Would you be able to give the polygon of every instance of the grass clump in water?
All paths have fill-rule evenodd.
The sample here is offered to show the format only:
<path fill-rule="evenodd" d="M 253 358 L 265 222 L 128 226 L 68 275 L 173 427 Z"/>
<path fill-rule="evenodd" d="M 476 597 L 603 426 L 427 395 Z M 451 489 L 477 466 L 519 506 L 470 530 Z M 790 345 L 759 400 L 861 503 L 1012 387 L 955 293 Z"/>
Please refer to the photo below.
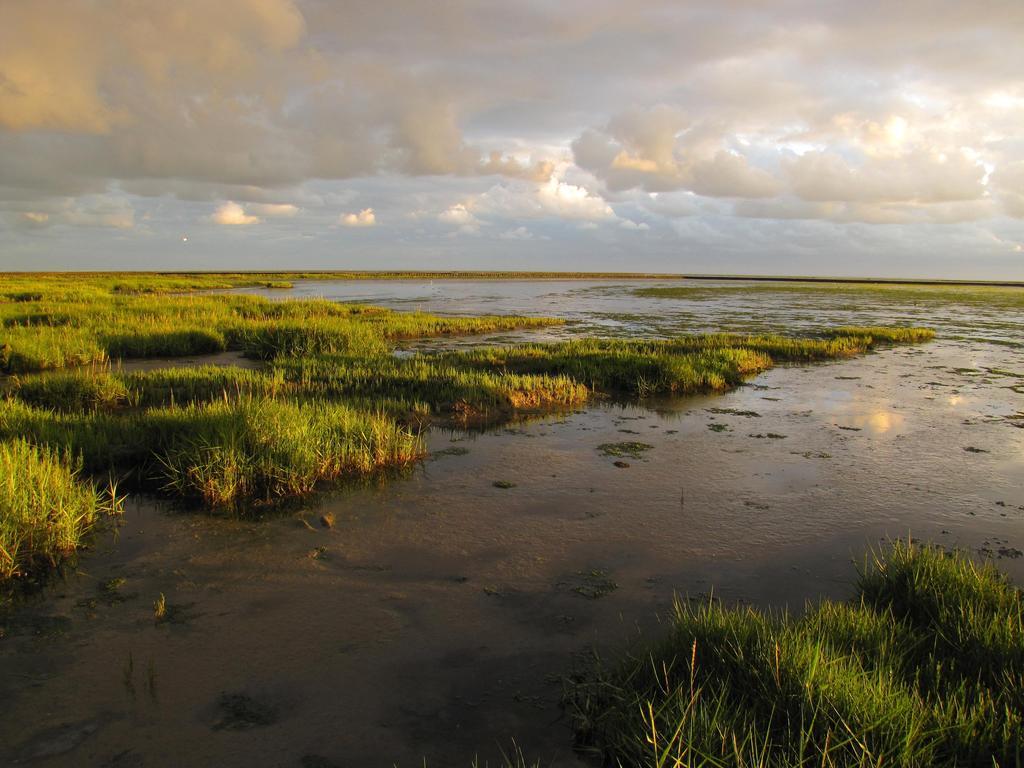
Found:
<path fill-rule="evenodd" d="M 386 416 L 353 409 L 343 404 L 318 401 L 294 402 L 243 398 L 142 410 L 123 415 L 95 412 L 62 414 L 12 401 L 0 402 L 0 439 L 23 436 L 35 444 L 76 454 L 90 472 L 132 472 L 134 485 L 218 507 L 306 494 L 321 482 L 368 475 L 384 468 L 405 466 L 423 454 L 419 437 Z"/>
<path fill-rule="evenodd" d="M 121 504 L 113 492 L 105 495 L 81 477 L 81 462 L 55 449 L 35 446 L 23 439 L 11 439 L 0 442 L 0 582 L 14 577 L 30 575 L 38 569 L 55 565 L 61 558 L 75 550 L 100 516 L 117 512 Z"/>
<path fill-rule="evenodd" d="M 487 370 L 498 370 L 523 375 L 564 376 L 588 386 L 592 391 L 607 394 L 623 394 L 642 397 L 665 394 L 680 395 L 723 391 L 739 385 L 745 378 L 768 369 L 777 363 L 819 361 L 851 357 L 866 352 L 882 338 L 884 329 L 849 329 L 851 333 L 833 333 L 827 338 L 796 338 L 774 335 L 711 334 L 684 336 L 669 340 L 624 340 L 590 339 L 551 344 L 526 344 L 509 347 L 486 348 L 441 356 L 452 365 Z M 926 329 L 891 329 L 891 338 L 910 342 L 930 338 L 932 334 Z M 875 336 L 867 331 L 879 331 Z"/>
<path fill-rule="evenodd" d="M 1019 766 L 1024 739 L 1024 604 L 1020 593 L 995 568 L 934 548 L 898 542 L 863 568 L 857 597 L 848 603 L 825 602 L 798 618 L 711 603 L 679 603 L 664 639 L 612 666 L 599 663 L 568 680 L 565 701 L 581 746 L 602 754 L 607 764 L 657 766 L 733 766 L 765 768 L 803 766 Z"/>
<path fill-rule="evenodd" d="M 500 370 L 489 370 L 470 366 L 462 355 L 444 356 L 417 356 L 401 359 L 392 357 L 374 358 L 328 357 L 280 358 L 274 361 L 275 370 L 282 372 L 284 379 L 302 391 L 326 397 L 354 398 L 370 401 L 425 402 L 437 410 L 466 415 L 580 404 L 590 396 L 587 387 L 567 376 L 555 374 L 521 374 Z"/>
<path fill-rule="evenodd" d="M 833 337 L 849 337 L 869 339 L 869 346 L 876 343 L 899 344 L 919 343 L 932 340 L 935 336 L 935 332 L 931 329 L 915 327 L 845 326 L 830 330 L 828 334 Z"/>
<path fill-rule="evenodd" d="M 309 493 L 320 483 L 348 476 L 364 476 L 384 468 L 408 465 L 423 453 L 419 439 L 388 418 L 359 412 L 341 404 L 318 402 L 300 404 L 265 400 L 222 403 L 155 410 L 146 415 L 147 429 L 167 435 L 165 448 L 159 455 L 164 490 L 181 497 L 196 498 L 211 506 L 229 506 L 244 500 L 266 500 Z"/>

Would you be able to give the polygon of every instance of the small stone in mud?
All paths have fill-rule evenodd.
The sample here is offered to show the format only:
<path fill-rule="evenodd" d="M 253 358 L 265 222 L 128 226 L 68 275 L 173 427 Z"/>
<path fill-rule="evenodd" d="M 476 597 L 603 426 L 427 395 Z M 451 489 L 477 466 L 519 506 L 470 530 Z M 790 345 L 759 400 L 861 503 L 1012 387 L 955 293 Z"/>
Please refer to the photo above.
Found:
<path fill-rule="evenodd" d="M 770 432 L 766 434 L 759 433 L 753 434 L 747 435 L 752 438 L 763 439 L 785 439 L 788 437 L 786 435 L 775 433 Z"/>
<path fill-rule="evenodd" d="M 512 482 L 504 480 L 497 480 L 492 483 L 493 487 L 501 489 L 509 489 L 515 487 L 516 484 Z"/>
<path fill-rule="evenodd" d="M 333 528 L 335 521 L 335 516 L 331 513 L 326 513 L 321 515 L 319 520 L 322 527 L 330 529 Z"/>
<path fill-rule="evenodd" d="M 985 449 L 980 448 L 973 446 L 967 446 L 963 448 L 964 451 L 972 453 L 989 453 L 989 451 Z"/>
<path fill-rule="evenodd" d="M 836 424 L 835 425 L 841 430 L 850 431 L 854 431 L 858 432 L 861 431 L 861 428 Z"/>
<path fill-rule="evenodd" d="M 627 462 L 620 460 L 616 460 L 618 461 L 613 462 L 613 465 L 620 468 L 629 468 L 631 465 Z"/>
<path fill-rule="evenodd" d="M 213 730 L 247 730 L 251 728 L 268 726 L 276 722 L 280 718 L 276 709 L 245 694 L 225 694 L 218 699 L 217 706 L 219 718 L 213 725 Z"/>

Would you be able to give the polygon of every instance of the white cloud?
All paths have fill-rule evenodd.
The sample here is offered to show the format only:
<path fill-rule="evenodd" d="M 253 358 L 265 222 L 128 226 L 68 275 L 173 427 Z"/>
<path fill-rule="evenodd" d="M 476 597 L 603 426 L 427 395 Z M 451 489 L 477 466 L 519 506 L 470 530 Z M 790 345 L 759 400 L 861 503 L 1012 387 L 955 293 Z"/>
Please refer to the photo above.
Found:
<path fill-rule="evenodd" d="M 299 211 L 298 207 L 292 204 L 259 203 L 250 205 L 250 209 L 263 216 L 270 217 L 280 217 L 289 218 L 295 216 Z"/>
<path fill-rule="evenodd" d="M 882 158 L 867 156 L 859 165 L 853 165 L 836 152 L 808 152 L 801 156 L 783 161 L 783 171 L 796 195 L 805 200 L 822 202 L 831 201 L 873 203 L 890 202 L 939 203 L 979 199 L 984 193 L 983 178 L 985 171 L 982 165 L 959 151 L 948 154 L 914 150 L 904 154 Z"/>
<path fill-rule="evenodd" d="M 650 226 L 644 222 L 637 222 L 627 219 L 623 219 L 620 223 L 620 227 L 627 230 L 636 231 L 646 231 L 650 230 Z"/>
<path fill-rule="evenodd" d="M 463 203 L 459 203 L 451 206 L 438 215 L 438 221 L 448 224 L 463 225 L 475 222 L 475 218 Z"/>
<path fill-rule="evenodd" d="M 28 211 L 20 214 L 21 219 L 31 225 L 38 226 L 44 226 L 50 221 L 50 216 L 47 212 L 32 211 Z"/>
<path fill-rule="evenodd" d="M 991 233 L 1018 244 L 1024 236 L 1023 45 L 1024 5 L 1010 0 L 980 0 L 970 5 L 917 0 L 822 4 L 812 0 L 592 3 L 582 16 L 576 4 L 369 4 L 354 15 L 343 4 L 302 0 L 196 0 L 89 3 L 35 0 L 0 4 L 0 256 L 16 267 L 91 243 L 97 264 L 107 264 L 103 239 L 133 242 L 137 253 L 156 254 L 153 235 L 180 232 L 182 221 L 210 214 L 229 231 L 202 233 L 210 253 L 244 233 L 284 267 L 336 226 L 371 226 L 356 206 L 373 202 L 388 226 L 364 244 L 361 258 L 393 257 L 424 242 L 486 268 L 486 237 L 468 247 L 437 242 L 438 230 L 454 234 L 546 233 L 592 257 L 615 253 L 626 230 L 646 224 L 661 235 L 674 228 L 709 253 L 766 259 L 758 271 L 791 268 L 776 257 L 790 248 L 823 254 L 836 245 L 879 252 L 974 263 Z M 656 252 L 662 241 L 647 236 L 640 258 Z M 844 264 L 820 255 L 821 270 Z M 1019 258 L 1004 269 L 1021 276 Z"/>
<path fill-rule="evenodd" d="M 749 158 L 728 146 L 731 138 L 717 123 L 693 121 L 677 109 L 662 104 L 647 111 L 631 110 L 612 118 L 604 129 L 584 131 L 572 146 L 576 163 L 604 181 L 611 190 L 641 189 L 652 192 L 686 189 L 705 196 L 755 198 L 772 196 L 778 192 L 780 185 L 770 172 L 750 164 Z"/>
<path fill-rule="evenodd" d="M 131 204 L 124 198 L 111 195 L 97 195 L 80 199 L 72 202 L 60 213 L 60 222 L 74 226 L 106 228 L 125 230 L 133 229 L 135 222 L 135 212 Z"/>
<path fill-rule="evenodd" d="M 450 223 L 530 220 L 547 218 L 574 221 L 612 221 L 617 218 L 614 211 L 604 198 L 591 192 L 582 186 L 564 181 L 562 176 L 568 169 L 563 166 L 545 182 L 532 184 L 510 180 L 493 186 L 485 192 L 466 198 L 463 202 L 449 208 L 439 218 Z"/>
<path fill-rule="evenodd" d="M 480 231 L 481 223 L 466 206 L 466 204 L 459 203 L 449 207 L 440 213 L 437 218 L 439 222 L 457 227 L 457 230 L 449 235 L 461 234 L 470 235 L 478 235 Z"/>
<path fill-rule="evenodd" d="M 516 228 L 507 230 L 499 234 L 499 239 L 506 240 L 528 240 L 533 239 L 533 234 L 524 226 L 520 226 Z"/>
<path fill-rule="evenodd" d="M 212 216 L 212 220 L 218 224 L 228 226 L 242 226 L 260 223 L 260 218 L 256 216 L 247 214 L 245 210 L 240 204 L 229 201 L 220 206 Z"/>
<path fill-rule="evenodd" d="M 373 208 L 366 208 L 354 213 L 346 213 L 339 216 L 339 224 L 345 227 L 355 228 L 362 227 L 373 227 L 376 223 L 376 216 Z"/>

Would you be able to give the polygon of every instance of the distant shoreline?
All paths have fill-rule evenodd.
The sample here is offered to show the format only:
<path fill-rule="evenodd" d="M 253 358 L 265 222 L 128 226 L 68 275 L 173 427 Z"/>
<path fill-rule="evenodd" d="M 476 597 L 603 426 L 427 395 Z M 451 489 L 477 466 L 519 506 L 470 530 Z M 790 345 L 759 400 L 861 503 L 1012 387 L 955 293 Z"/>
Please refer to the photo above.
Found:
<path fill-rule="evenodd" d="M 194 275 L 213 276 L 245 275 L 295 279 L 374 280 L 608 280 L 668 280 L 809 283 L 968 286 L 1024 288 L 1024 281 L 909 278 L 803 276 L 627 272 L 459 271 L 370 270 L 311 270 L 295 271 L 233 270 L 229 271 L 179 270 L 125 270 L 115 271 L 3 271 L 0 275 L 35 276 L 89 276 L 112 275 L 140 276 L 145 275 L 184 276 Z"/>

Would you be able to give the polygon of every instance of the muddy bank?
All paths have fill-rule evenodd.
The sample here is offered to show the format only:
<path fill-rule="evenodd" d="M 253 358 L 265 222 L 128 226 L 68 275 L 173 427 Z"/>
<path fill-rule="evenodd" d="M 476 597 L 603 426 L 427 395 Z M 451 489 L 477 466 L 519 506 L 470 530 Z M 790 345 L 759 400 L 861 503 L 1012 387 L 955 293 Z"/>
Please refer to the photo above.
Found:
<path fill-rule="evenodd" d="M 676 595 L 801 607 L 805 600 L 849 595 L 850 559 L 886 536 L 913 536 L 990 553 L 1004 570 L 1024 582 L 1024 436 L 1014 354 L 1003 347 L 937 342 L 919 349 L 892 349 L 840 364 L 775 369 L 729 395 L 647 403 L 647 407 L 604 406 L 479 433 L 432 431 L 429 439 L 434 458 L 405 480 L 338 493 L 317 507 L 270 519 L 245 521 L 184 514 L 136 500 L 117 533 L 103 538 L 69 579 L 17 612 L 0 644 L 0 695 L 7 704 L 0 728 L 0 762 L 36 765 L 422 765 L 469 765 L 476 754 L 493 764 L 512 738 L 546 765 L 578 765 L 558 705 L 558 677 L 592 646 L 618 647 L 654 625 Z M 164 594 L 168 613 L 157 622 L 152 605 Z M 630 442 L 633 456 L 600 448 Z"/>

